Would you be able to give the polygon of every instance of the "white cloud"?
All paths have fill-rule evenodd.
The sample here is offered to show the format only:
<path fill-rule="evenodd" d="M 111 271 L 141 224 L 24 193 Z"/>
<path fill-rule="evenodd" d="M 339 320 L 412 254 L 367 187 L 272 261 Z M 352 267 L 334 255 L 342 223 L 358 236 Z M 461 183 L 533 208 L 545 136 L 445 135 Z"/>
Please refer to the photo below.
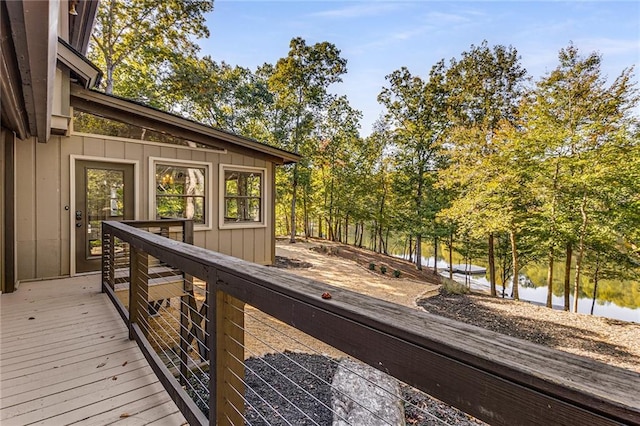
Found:
<path fill-rule="evenodd" d="M 427 20 L 431 23 L 443 24 L 464 23 L 470 22 L 470 19 L 467 17 L 459 14 L 455 14 L 436 12 L 431 12 L 426 15 Z"/>
<path fill-rule="evenodd" d="M 365 3 L 337 9 L 332 9 L 310 14 L 311 17 L 348 19 L 370 16 L 376 16 L 384 14 L 399 8 L 399 4 L 371 2 L 373 3 Z"/>
<path fill-rule="evenodd" d="M 622 39 L 602 38 L 583 38 L 581 39 L 574 40 L 575 45 L 584 53 L 587 54 L 593 51 L 598 52 L 604 56 L 615 55 L 625 55 L 635 53 L 637 58 L 640 53 L 640 39 L 632 39 L 626 40 Z"/>

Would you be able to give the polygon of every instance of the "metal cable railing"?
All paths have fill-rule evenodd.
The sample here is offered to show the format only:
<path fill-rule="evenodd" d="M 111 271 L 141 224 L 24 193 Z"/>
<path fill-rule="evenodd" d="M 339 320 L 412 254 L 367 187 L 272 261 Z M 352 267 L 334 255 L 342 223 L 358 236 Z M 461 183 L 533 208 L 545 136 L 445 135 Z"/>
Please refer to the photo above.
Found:
<path fill-rule="evenodd" d="M 122 315 L 159 378 L 190 424 L 300 425 L 394 425 L 404 423 L 416 425 L 480 424 L 478 420 L 445 405 L 444 401 L 463 407 L 471 414 L 497 424 L 538 424 L 553 420 L 589 421 L 593 424 L 614 424 L 634 418 L 638 406 L 619 404 L 624 397 L 617 393 L 615 403 L 607 402 L 609 387 L 594 391 L 592 384 L 558 383 L 557 375 L 539 372 L 550 364 L 578 377 L 588 363 L 588 373 L 597 375 L 600 383 L 625 380 L 632 387 L 640 381 L 626 372 L 559 352 L 522 342 L 364 296 L 211 252 L 168 238 L 187 239 L 184 232 L 167 231 L 167 227 L 145 222 L 145 227 L 156 231 L 156 236 L 116 223 L 105 223 L 103 230 L 103 288 L 124 311 Z M 528 364 L 521 364 L 524 352 L 529 353 Z M 329 289 L 334 298 L 319 297 Z M 433 394 L 443 402 L 434 399 L 421 391 Z"/>

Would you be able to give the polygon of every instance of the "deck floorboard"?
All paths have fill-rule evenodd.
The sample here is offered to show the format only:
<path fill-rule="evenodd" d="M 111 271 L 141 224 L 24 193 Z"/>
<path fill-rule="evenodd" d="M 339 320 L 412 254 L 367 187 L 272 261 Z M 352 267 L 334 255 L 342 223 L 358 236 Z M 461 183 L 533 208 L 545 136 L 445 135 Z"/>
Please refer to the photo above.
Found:
<path fill-rule="evenodd" d="M 99 276 L 95 275 L 20 284 L 16 293 L 0 295 L 0 422 L 3 426 L 36 424 L 49 425 L 105 425 L 114 423 L 132 425 L 162 424 L 179 425 L 187 423 L 154 374 L 135 342 L 128 340 L 128 331 L 109 299 L 99 291 Z"/>

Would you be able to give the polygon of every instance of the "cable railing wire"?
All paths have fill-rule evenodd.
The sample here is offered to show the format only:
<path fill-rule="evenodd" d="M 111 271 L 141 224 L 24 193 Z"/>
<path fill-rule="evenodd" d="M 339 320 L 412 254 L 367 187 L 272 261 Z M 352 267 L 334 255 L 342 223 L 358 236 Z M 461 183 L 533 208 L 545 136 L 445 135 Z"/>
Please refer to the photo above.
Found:
<path fill-rule="evenodd" d="M 320 353 L 318 351 L 307 344 L 289 334 L 284 333 L 283 331 L 260 319 L 255 315 L 245 310 L 245 315 L 264 325 L 274 332 L 286 337 L 295 343 L 306 349 L 310 352 L 322 357 L 329 362 L 337 366 L 341 363 L 333 358 Z M 357 371 L 348 368 L 342 365 L 342 368 L 359 378 L 381 389 L 390 396 L 394 397 L 397 396 L 387 389 L 379 386 L 374 382 Z M 445 425 L 450 424 L 433 414 L 404 399 L 403 403 L 424 414 L 428 417 L 436 421 Z M 245 329 L 245 332 L 271 349 L 278 352 L 278 350 L 254 334 Z M 304 367 L 301 367 L 329 386 L 329 383 Z M 356 404 L 375 415 L 362 404 L 354 400 Z M 300 365 L 284 353 L 283 355 L 298 365 Z M 348 395 L 337 389 L 335 391 L 340 393 L 348 397 Z M 237 310 L 241 310 L 240 308 L 233 306 Z"/>
<path fill-rule="evenodd" d="M 228 354 L 238 362 L 242 363 L 245 369 L 251 372 L 262 382 L 276 394 L 298 411 L 304 416 L 308 417 L 308 415 L 298 407 L 271 384 L 253 370 L 252 368 L 245 365 L 244 361 L 240 360 L 233 354 L 230 353 Z M 288 420 L 279 414 L 276 409 L 276 413 L 289 425 L 293 426 Z M 310 418 L 316 425 L 321 426 L 316 422 Z"/>
<path fill-rule="evenodd" d="M 149 323 L 143 320 L 139 324 L 143 330 L 147 330 L 147 341 L 150 337 L 156 344 L 160 343 L 157 338 L 158 334 L 154 332 L 151 332 L 151 328 Z M 168 363 L 178 372 L 179 377 L 182 377 L 185 381 L 185 383 L 189 383 L 189 378 L 182 375 L 180 367 L 181 364 L 174 361 L 174 358 L 169 356 L 167 359 Z M 204 406 L 208 407 L 209 402 L 203 398 L 193 385 L 187 385 L 195 391 L 193 392 L 198 398 Z M 171 348 L 168 348 L 174 354 L 176 359 L 179 359 L 179 355 Z M 207 385 L 198 378 L 198 382 L 204 387 Z M 205 374 L 204 370 L 199 369 L 201 374 Z M 197 374 L 192 375 L 197 378 L 198 374 Z M 168 367 L 166 363 L 164 367 Z"/>
<path fill-rule="evenodd" d="M 196 283 L 196 277 L 190 277 L 188 283 L 183 273 L 167 263 L 145 254 L 146 259 L 141 259 L 136 266 L 138 277 L 149 284 L 141 287 L 137 297 L 139 309 L 148 312 L 137 317 L 141 327 L 159 354 L 165 354 L 167 368 L 173 367 L 177 373 L 176 380 L 184 379 L 184 386 L 194 390 L 191 396 L 208 406 L 208 402 L 190 381 L 205 389 L 209 387 L 201 378 L 208 376 L 199 361 L 206 361 L 198 350 L 200 346 L 208 347 L 208 341 L 212 338 L 207 331 L 207 312 L 210 308 L 207 302 L 209 289 L 206 283 Z M 248 394 L 254 395 L 284 421 L 291 425 L 268 400 L 255 390 L 231 368 L 227 367 L 228 371 L 246 388 L 242 391 L 232 384 L 227 384 L 228 388 L 244 402 L 244 407 L 232 405 L 234 412 L 243 419 L 246 425 L 255 421 L 269 423 L 260 408 L 247 399 Z M 123 251 L 108 258 L 102 270 L 110 274 L 112 279 L 110 284 L 113 289 L 117 282 L 129 281 L 130 252 L 127 244 L 112 238 L 113 244 L 105 247 L 113 253 L 117 246 Z M 245 358 L 250 355 L 291 386 L 300 390 L 306 397 L 332 412 L 336 419 L 342 417 L 333 408 L 311 393 L 288 375 L 272 365 L 251 348 L 232 336 L 224 336 L 245 351 Z M 280 355 L 293 367 L 312 377 L 324 386 L 331 388 L 331 383 L 284 352 L 279 351 L 261 335 L 254 333 L 245 326 L 227 317 L 223 320 Z M 228 306 L 275 332 L 334 366 L 341 366 L 340 362 L 325 353 L 320 353 L 295 335 L 288 334 L 243 308 L 230 303 Z M 320 425 L 313 417 L 315 413 L 310 414 L 299 408 L 296 403 L 280 392 L 256 371 L 235 355 L 225 350 L 235 362 L 242 364 L 246 373 L 252 375 L 266 386 L 273 393 L 315 425 Z M 342 365 L 346 371 L 377 387 L 387 394 L 397 397 L 397 393 L 379 385 L 358 372 Z M 427 417 L 441 424 L 449 423 L 406 400 L 402 400 L 405 405 L 410 405 Z M 379 419 L 385 420 L 361 404 L 355 399 L 351 398 L 354 404 L 360 406 Z M 163 299 L 151 300 L 150 294 L 162 295 Z M 245 409 L 257 416 L 253 421 L 246 413 Z M 165 285 L 167 288 L 152 290 L 154 285 Z M 347 394 L 339 389 L 330 389 L 334 393 Z M 159 234 L 170 238 L 171 231 Z M 178 307 L 172 302 L 174 298 L 179 298 Z M 175 281 L 180 281 L 182 285 L 170 286 Z M 185 358 L 188 374 L 184 375 Z M 156 309 L 151 310 L 149 304 L 153 304 Z M 343 423 L 349 422 L 342 418 Z M 187 345 L 182 344 L 187 339 Z"/>
<path fill-rule="evenodd" d="M 331 388 L 331 383 L 321 377 L 289 356 L 284 352 L 280 354 L 287 360 L 315 378 L 325 385 Z M 350 399 L 358 406 L 384 422 L 387 421 L 361 403 L 340 390 L 336 389 L 335 391 Z M 276 348 L 253 333 L 242 327 L 236 323 L 232 323 L 237 327 L 243 330 L 243 332 L 259 341 L 267 347 L 275 352 L 280 352 Z M 346 370 L 373 385 L 381 389 L 390 395 L 395 396 L 392 392 L 379 385 L 355 371 L 342 366 Z M 334 359 L 321 354 L 307 346 L 311 353 L 324 358 L 329 362 L 337 366 L 341 364 Z M 303 391 L 319 402 L 328 409 L 333 412 L 333 408 L 328 406 L 296 383 L 296 386 L 300 387 Z M 272 328 L 277 332 L 289 338 L 295 342 L 299 341 L 270 326 L 256 317 L 252 316 L 255 320 Z M 264 362 L 264 360 L 246 346 L 242 345 L 245 350 L 249 352 L 258 359 Z M 284 374 L 270 366 L 279 374 Z M 346 419 L 342 417 L 342 420 L 348 423 Z"/>

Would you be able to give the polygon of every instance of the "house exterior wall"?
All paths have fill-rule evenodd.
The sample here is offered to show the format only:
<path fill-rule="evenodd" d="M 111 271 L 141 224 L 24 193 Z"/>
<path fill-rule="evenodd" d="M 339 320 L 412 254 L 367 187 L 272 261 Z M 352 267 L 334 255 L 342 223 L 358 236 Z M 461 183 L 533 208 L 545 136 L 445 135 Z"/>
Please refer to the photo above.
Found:
<path fill-rule="evenodd" d="M 9 132 L 5 128 L 0 128 L 0 291 L 5 292 L 5 267 L 6 269 L 5 260 L 5 212 L 6 208 L 5 203 L 5 158 L 5 139 Z"/>
<path fill-rule="evenodd" d="M 16 144 L 16 203 L 17 279 L 24 280 L 68 275 L 73 273 L 71 256 L 73 243 L 71 216 L 74 211 L 72 192 L 75 183 L 71 181 L 71 158 L 107 161 L 111 160 L 137 162 L 136 219 L 152 219 L 150 209 L 150 172 L 150 157 L 160 157 L 164 159 L 202 162 L 210 164 L 211 180 L 211 194 L 206 206 L 212 210 L 210 230 L 194 230 L 194 244 L 212 250 L 262 264 L 271 264 L 274 256 L 273 199 L 274 165 L 270 162 L 239 154 L 102 136 L 71 133 L 71 136 L 53 136 L 47 144 L 36 143 L 34 139 L 21 141 Z M 231 229 L 219 229 L 219 169 L 221 164 L 262 168 L 266 169 L 265 184 L 265 226 L 253 228 Z"/>

